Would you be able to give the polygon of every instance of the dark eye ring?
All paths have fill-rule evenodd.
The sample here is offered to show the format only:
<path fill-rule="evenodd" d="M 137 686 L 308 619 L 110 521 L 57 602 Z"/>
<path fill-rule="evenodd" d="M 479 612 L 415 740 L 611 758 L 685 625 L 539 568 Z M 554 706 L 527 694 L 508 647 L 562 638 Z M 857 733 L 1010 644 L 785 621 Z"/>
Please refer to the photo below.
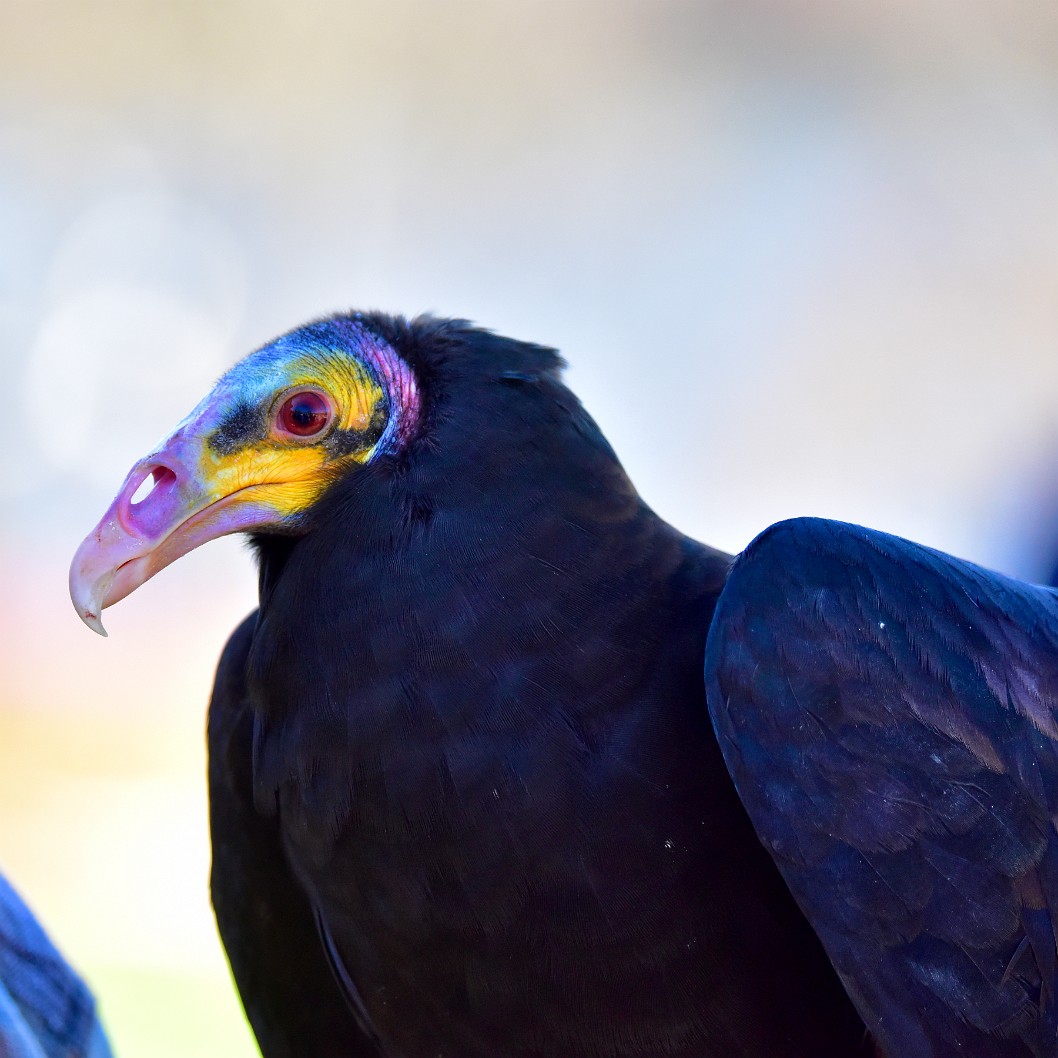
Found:
<path fill-rule="evenodd" d="M 334 418 L 334 409 L 328 397 L 319 390 L 307 389 L 298 391 L 287 396 L 279 406 L 275 419 L 276 432 L 281 436 L 303 439 L 317 436 L 324 431 Z"/>

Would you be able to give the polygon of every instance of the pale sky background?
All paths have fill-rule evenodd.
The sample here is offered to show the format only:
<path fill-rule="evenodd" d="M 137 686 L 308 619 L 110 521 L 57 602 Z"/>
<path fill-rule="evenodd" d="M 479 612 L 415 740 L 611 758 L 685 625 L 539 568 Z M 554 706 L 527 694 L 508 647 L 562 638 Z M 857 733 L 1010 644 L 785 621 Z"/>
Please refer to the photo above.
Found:
<path fill-rule="evenodd" d="M 818 513 L 886 529 L 1031 579 L 1046 573 L 1058 530 L 1058 15 L 1054 0 L 688 1 L 645 0 L 146 3 L 0 0 L 0 360 L 9 396 L 0 424 L 0 572 L 6 589 L 0 722 L 0 863 L 96 988 L 119 1055 L 222 1057 L 253 1054 L 209 912 L 203 733 L 212 668 L 227 633 L 255 603 L 253 564 L 237 542 L 221 541 L 181 561 L 109 614 L 107 642 L 80 626 L 66 596 L 67 562 L 136 459 L 164 435 L 237 356 L 310 317 L 348 306 L 466 316 L 502 332 L 559 346 L 572 365 L 569 377 L 653 507 L 692 536 L 735 551 L 777 518 Z"/>

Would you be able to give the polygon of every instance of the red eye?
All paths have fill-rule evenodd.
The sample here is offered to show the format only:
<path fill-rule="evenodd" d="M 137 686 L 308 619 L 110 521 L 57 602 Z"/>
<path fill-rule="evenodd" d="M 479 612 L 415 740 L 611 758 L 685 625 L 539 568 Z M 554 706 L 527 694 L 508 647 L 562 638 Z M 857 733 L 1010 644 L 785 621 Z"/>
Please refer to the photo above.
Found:
<path fill-rule="evenodd" d="M 311 437 L 321 432 L 328 424 L 332 416 L 332 411 L 327 399 L 320 393 L 312 390 L 308 390 L 291 395 L 282 403 L 277 415 L 277 425 L 280 432 L 299 437 Z"/>

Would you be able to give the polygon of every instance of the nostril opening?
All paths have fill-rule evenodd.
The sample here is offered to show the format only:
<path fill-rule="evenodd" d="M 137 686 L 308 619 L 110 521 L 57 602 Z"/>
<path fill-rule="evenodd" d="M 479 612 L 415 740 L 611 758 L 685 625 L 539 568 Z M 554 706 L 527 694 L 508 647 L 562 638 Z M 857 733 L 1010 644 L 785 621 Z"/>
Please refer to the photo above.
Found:
<path fill-rule="evenodd" d="M 143 480 L 137 488 L 130 499 L 130 506 L 135 507 L 143 503 L 158 489 L 170 484 L 176 480 L 176 474 L 166 466 L 155 466 Z"/>
<path fill-rule="evenodd" d="M 142 481 L 130 499 L 130 506 L 136 506 L 143 502 L 150 494 L 154 490 L 155 480 L 153 475 L 148 475 Z"/>

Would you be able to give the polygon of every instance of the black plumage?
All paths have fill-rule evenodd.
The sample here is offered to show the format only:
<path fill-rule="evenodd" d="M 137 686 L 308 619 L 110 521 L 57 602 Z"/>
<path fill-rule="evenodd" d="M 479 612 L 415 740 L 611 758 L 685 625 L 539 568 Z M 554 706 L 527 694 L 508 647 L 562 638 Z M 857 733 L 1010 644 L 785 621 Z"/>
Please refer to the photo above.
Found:
<path fill-rule="evenodd" d="M 231 639 L 220 665 L 209 717 L 213 892 L 220 931 L 251 1023 L 266 1058 L 381 1055 L 390 1058 L 846 1058 L 874 1052 L 834 972 L 750 825 L 724 767 L 707 714 L 702 672 L 706 634 L 730 558 L 679 535 L 644 506 L 597 427 L 560 380 L 556 353 L 451 322 L 363 316 L 356 322 L 411 367 L 423 404 L 415 437 L 343 474 L 283 534 L 257 533 L 261 608 Z"/>
<path fill-rule="evenodd" d="M 1045 1058 L 1058 1054 L 1058 1015 L 1055 1004 L 1058 873 L 1058 599 L 1052 589 L 1027 585 L 897 538 L 842 523 L 803 519 L 767 529 L 739 558 L 720 599 L 707 646 L 708 701 L 724 755 L 750 816 L 885 1052 L 895 1058 Z"/>

